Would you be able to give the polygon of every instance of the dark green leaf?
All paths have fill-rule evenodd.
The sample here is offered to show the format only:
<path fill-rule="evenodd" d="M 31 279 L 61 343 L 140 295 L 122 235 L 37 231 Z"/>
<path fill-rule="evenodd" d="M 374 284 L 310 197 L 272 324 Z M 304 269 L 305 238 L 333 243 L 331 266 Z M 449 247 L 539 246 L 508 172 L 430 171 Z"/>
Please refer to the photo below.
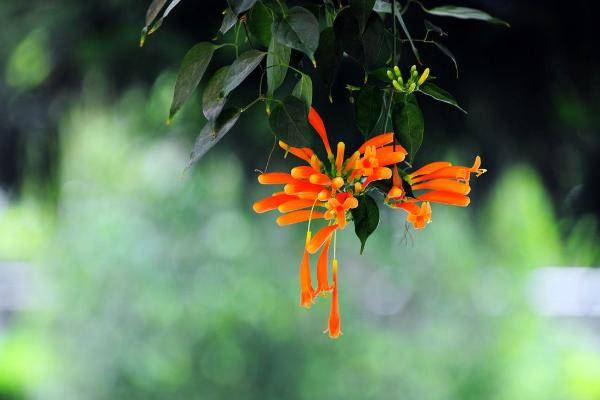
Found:
<path fill-rule="evenodd" d="M 292 146 L 306 146 L 310 144 L 310 140 L 312 136 L 308 123 L 308 107 L 303 101 L 293 96 L 288 96 L 282 101 L 278 101 L 272 110 L 269 119 L 270 126 L 274 134 L 283 141 Z"/>
<path fill-rule="evenodd" d="M 195 163 L 223 137 L 227 133 L 228 133 L 239 118 L 241 111 L 239 108 L 228 108 L 222 112 L 215 122 L 209 121 L 207 122 L 198 136 L 192 150 L 188 164 L 188 167 Z"/>
<path fill-rule="evenodd" d="M 422 144 L 423 139 L 424 125 L 423 116 L 414 94 L 401 95 L 400 99 L 396 98 L 393 106 L 392 115 L 392 121 L 394 130 L 401 144 L 405 147 L 409 154 L 409 158 L 411 162 Z"/>
<path fill-rule="evenodd" d="M 142 30 L 140 41 L 140 47 L 144 46 L 146 36 L 151 34 L 155 32 L 162 24 L 164 19 L 168 16 L 175 6 L 177 6 L 181 0 L 172 0 L 163 13 L 161 17 L 152 24 L 155 19 L 160 11 L 166 3 L 166 0 L 154 0 L 147 11 L 146 18 L 146 24 Z"/>
<path fill-rule="evenodd" d="M 267 81 L 268 93 L 271 97 L 276 89 L 284 82 L 287 72 L 290 58 L 291 50 L 288 46 L 280 43 L 273 37 L 269 46 L 268 50 L 266 66 L 267 70 Z"/>
<path fill-rule="evenodd" d="M 168 0 L 153 0 L 149 7 L 148 8 L 146 13 L 145 26 L 147 27 L 151 25 L 158 15 L 160 11 L 164 6 Z"/>
<path fill-rule="evenodd" d="M 388 65 L 392 57 L 392 37 L 386 29 L 380 16 L 374 13 L 369 19 L 368 23 L 362 36 L 362 41 L 365 67 L 367 72 L 369 72 L 381 67 Z"/>
<path fill-rule="evenodd" d="M 508 23 L 492 16 L 486 12 L 471 8 L 451 5 L 447 5 L 445 6 L 441 6 L 430 9 L 423 8 L 424 11 L 433 15 L 463 19 L 470 19 L 479 20 L 491 23 L 503 25 L 510 27 Z"/>
<path fill-rule="evenodd" d="M 208 121 L 213 121 L 217 118 L 224 106 L 226 101 L 226 98 L 223 92 L 224 81 L 229 69 L 229 66 L 225 66 L 217 70 L 209 81 L 204 90 L 202 101 L 203 113 Z"/>
<path fill-rule="evenodd" d="M 236 14 L 229 8 L 227 8 L 224 13 L 223 21 L 219 30 L 222 34 L 226 33 L 236 24 L 238 19 Z"/>
<path fill-rule="evenodd" d="M 358 22 L 354 15 L 348 7 L 339 12 L 334 22 L 334 29 L 335 37 L 341 49 L 361 64 L 364 64 L 364 52 L 361 38 L 362 38 Z"/>
<path fill-rule="evenodd" d="M 225 97 L 244 81 L 254 70 L 260 63 L 266 54 L 267 53 L 252 49 L 240 54 L 236 60 L 232 63 L 224 80 L 223 92 Z"/>
<path fill-rule="evenodd" d="M 430 82 L 426 82 L 419 87 L 419 91 L 439 101 L 447 103 L 457 108 L 466 114 L 467 112 L 462 108 L 458 104 L 454 97 L 449 93 L 443 89 L 434 84 Z"/>
<path fill-rule="evenodd" d="M 375 0 L 349 0 L 349 6 L 351 11 L 357 20 L 359 25 L 360 33 L 364 32 L 366 26 L 372 11 L 375 4 Z"/>
<path fill-rule="evenodd" d="M 332 1 L 327 0 L 323 6 L 319 8 L 319 12 L 318 17 L 320 30 L 321 32 L 326 29 L 332 27 L 336 14 L 336 10 L 335 6 Z"/>
<path fill-rule="evenodd" d="M 372 86 L 366 86 L 361 89 L 356 97 L 354 105 L 355 109 L 356 123 L 359 130 L 365 138 L 368 138 L 380 117 L 382 111 L 383 101 L 382 93 L 379 88 Z"/>
<path fill-rule="evenodd" d="M 456 72 L 456 76 L 458 79 L 458 65 L 456 60 L 452 52 L 446 47 L 440 43 L 435 41 L 432 42 L 437 46 L 439 50 L 449 58 L 450 58 L 454 65 Z"/>
<path fill-rule="evenodd" d="M 362 254 L 364 250 L 364 247 L 368 238 L 377 228 L 379 221 L 379 209 L 377 204 L 371 196 L 367 195 L 357 197 L 358 203 L 358 207 L 350 210 L 354 221 L 355 228 L 355 232 L 361 243 L 360 253 Z"/>
<path fill-rule="evenodd" d="M 300 7 L 292 7 L 286 14 L 281 17 L 276 19 L 273 26 L 273 34 L 278 41 L 290 47 L 305 53 L 311 60 L 314 59 L 314 52 L 317 50 L 319 42 L 319 24 L 314 15 L 304 8 Z"/>
<path fill-rule="evenodd" d="M 271 33 L 273 21 L 273 12 L 270 8 L 266 6 L 262 0 L 259 0 L 252 8 L 248 14 L 247 26 L 251 34 L 265 47 L 269 46 L 271 39 Z"/>
<path fill-rule="evenodd" d="M 387 1 L 381 0 L 376 0 L 376 1 L 373 7 L 373 11 L 380 13 L 390 13 L 392 12 L 391 7 L 391 3 Z"/>
<path fill-rule="evenodd" d="M 434 24 L 429 21 L 430 20 L 425 19 L 424 22 L 424 24 L 428 32 L 433 32 L 437 33 L 441 36 L 447 36 L 447 34 L 441 28 Z"/>
<path fill-rule="evenodd" d="M 308 110 L 312 104 L 312 96 L 313 92 L 312 81 L 310 77 L 306 74 L 302 74 L 299 81 L 298 81 L 293 90 L 292 94 L 299 99 L 304 101 L 306 104 Z"/>
<path fill-rule="evenodd" d="M 414 55 L 419 64 L 421 64 L 420 58 L 419 55 L 418 50 L 414 44 L 412 38 L 404 21 L 401 11 L 398 3 L 395 10 L 395 13 L 396 17 L 400 24 L 409 42 Z"/>
<path fill-rule="evenodd" d="M 227 0 L 230 8 L 232 9 L 234 13 L 239 15 L 239 14 L 244 12 L 250 9 L 254 4 L 258 0 Z"/>
<path fill-rule="evenodd" d="M 330 89 L 333 84 L 342 56 L 341 50 L 336 40 L 333 28 L 326 28 L 321 34 L 319 46 L 315 54 L 315 57 L 317 65 L 317 72 L 327 87 Z"/>
<path fill-rule="evenodd" d="M 192 47 L 184 57 L 176 82 L 173 98 L 170 109 L 169 118 L 170 120 L 189 97 L 196 88 L 201 80 L 210 62 L 216 47 L 211 43 L 203 42 Z"/>

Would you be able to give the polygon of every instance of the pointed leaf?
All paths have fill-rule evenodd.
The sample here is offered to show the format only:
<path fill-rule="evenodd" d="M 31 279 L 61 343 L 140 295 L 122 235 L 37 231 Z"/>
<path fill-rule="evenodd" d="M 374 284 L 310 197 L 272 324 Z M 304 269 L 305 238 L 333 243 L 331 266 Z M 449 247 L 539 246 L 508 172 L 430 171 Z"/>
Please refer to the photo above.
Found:
<path fill-rule="evenodd" d="M 293 90 L 292 94 L 297 98 L 304 101 L 308 109 L 312 104 L 313 87 L 311 77 L 305 74 L 302 74 L 299 81 L 298 81 Z"/>
<path fill-rule="evenodd" d="M 223 93 L 224 81 L 229 69 L 229 66 L 224 66 L 215 72 L 204 89 L 202 101 L 203 113 L 208 121 L 214 121 L 221 112 L 227 99 Z"/>
<path fill-rule="evenodd" d="M 228 8 L 224 11 L 224 15 L 222 23 L 220 28 L 219 31 L 223 34 L 227 33 L 237 22 L 238 20 L 237 15 L 229 8 Z"/>
<path fill-rule="evenodd" d="M 392 113 L 392 119 L 393 127 L 401 145 L 405 147 L 409 154 L 410 163 L 413 160 L 423 141 L 424 123 L 422 113 L 415 97 L 414 94 L 407 94 L 394 102 Z"/>
<path fill-rule="evenodd" d="M 383 106 L 383 98 L 381 90 L 373 86 L 366 86 L 361 89 L 356 97 L 354 105 L 355 107 L 355 117 L 357 126 L 359 130 L 365 138 L 369 137 L 381 114 Z"/>
<path fill-rule="evenodd" d="M 189 97 L 196 88 L 201 80 L 212 58 L 215 48 L 213 44 L 206 42 L 202 42 L 192 47 L 185 55 L 176 81 L 174 93 L 169 115 L 170 120 Z"/>
<path fill-rule="evenodd" d="M 248 10 L 255 4 L 257 0 L 227 0 L 230 8 L 232 9 L 234 13 L 238 15 Z"/>
<path fill-rule="evenodd" d="M 373 11 L 380 13 L 390 13 L 392 12 L 391 7 L 391 3 L 387 1 L 383 0 L 376 0 L 376 1 L 373 7 Z"/>
<path fill-rule="evenodd" d="M 419 55 L 418 50 L 414 44 L 412 38 L 404 21 L 402 14 L 400 10 L 399 3 L 396 7 L 395 12 L 396 17 L 400 24 L 410 44 L 413 53 L 415 57 L 419 64 L 421 64 L 420 58 Z"/>
<path fill-rule="evenodd" d="M 392 56 L 392 36 L 386 29 L 380 16 L 374 13 L 369 19 L 361 39 L 363 48 L 364 60 L 366 72 L 370 72 L 384 66 L 387 66 L 391 60 Z"/>
<path fill-rule="evenodd" d="M 145 25 L 146 27 L 150 26 L 157 16 L 168 0 L 153 0 L 149 7 L 148 8 L 146 14 Z"/>
<path fill-rule="evenodd" d="M 276 103 L 271 112 L 269 119 L 270 126 L 274 134 L 283 141 L 292 146 L 306 146 L 310 144 L 310 140 L 312 136 L 308 123 L 308 107 L 303 101 L 293 96 L 287 96 L 284 100 Z"/>
<path fill-rule="evenodd" d="M 267 53 L 252 49 L 240 54 L 238 58 L 232 63 L 224 80 L 224 84 L 223 91 L 225 97 L 244 81 L 254 70 L 260 63 L 266 54 Z"/>
<path fill-rule="evenodd" d="M 304 53 L 312 60 L 314 57 L 314 52 L 317 50 L 319 42 L 319 24 L 314 15 L 304 8 L 300 7 L 293 7 L 283 16 L 275 20 L 272 33 L 279 42 Z"/>
<path fill-rule="evenodd" d="M 273 11 L 261 0 L 259 0 L 250 11 L 247 15 L 248 15 L 247 25 L 250 32 L 264 47 L 268 47 L 270 43 L 272 34 L 271 35 L 273 20 L 274 22 Z"/>
<path fill-rule="evenodd" d="M 358 207 L 350 210 L 354 221 L 355 232 L 361 243 L 360 255 L 362 254 L 368 237 L 376 230 L 379 222 L 379 209 L 375 200 L 370 195 L 365 195 L 357 197 L 358 203 Z"/>
<path fill-rule="evenodd" d="M 143 47 L 147 36 L 155 32 L 162 24 L 164 19 L 168 16 L 175 6 L 177 6 L 181 0 L 172 0 L 165 10 L 160 18 L 153 23 L 160 11 L 165 5 L 167 0 L 154 0 L 149 7 L 146 14 L 145 26 L 143 27 L 139 43 L 140 47 Z"/>
<path fill-rule="evenodd" d="M 420 86 L 418 90 L 423 93 L 439 101 L 447 103 L 457 108 L 466 114 L 468 113 L 462 108 L 458 104 L 455 98 L 448 92 L 434 84 L 430 82 L 426 82 Z"/>
<path fill-rule="evenodd" d="M 359 24 L 360 33 L 364 32 L 366 26 L 372 11 L 375 4 L 375 0 L 349 0 L 349 6 L 352 13 L 353 13 Z"/>
<path fill-rule="evenodd" d="M 220 140 L 227 134 L 239 118 L 241 111 L 239 108 L 228 108 L 213 122 L 209 121 L 207 122 L 198 136 L 192 150 L 188 164 L 188 167 L 197 161 Z"/>
<path fill-rule="evenodd" d="M 470 19 L 479 20 L 491 23 L 498 24 L 510 27 L 509 23 L 494 17 L 487 13 L 473 8 L 449 5 L 445 6 L 441 6 L 430 9 L 423 8 L 424 11 L 433 15 L 457 18 L 462 19 Z"/>
<path fill-rule="evenodd" d="M 317 72 L 327 87 L 330 89 L 335 79 L 342 57 L 342 52 L 336 41 L 334 30 L 333 28 L 326 28 L 321 34 L 319 46 L 315 54 L 315 57 L 317 65 Z"/>
<path fill-rule="evenodd" d="M 458 79 L 458 65 L 454 55 L 453 54 L 449 49 L 440 43 L 435 41 L 432 42 L 437 46 L 439 50 L 449 58 L 450 58 L 454 65 L 456 72 L 456 76 Z"/>
<path fill-rule="evenodd" d="M 291 50 L 289 47 L 277 41 L 272 37 L 268 50 L 266 66 L 267 70 L 267 81 L 268 93 L 271 97 L 276 89 L 284 82 L 287 72 L 290 58 Z"/>

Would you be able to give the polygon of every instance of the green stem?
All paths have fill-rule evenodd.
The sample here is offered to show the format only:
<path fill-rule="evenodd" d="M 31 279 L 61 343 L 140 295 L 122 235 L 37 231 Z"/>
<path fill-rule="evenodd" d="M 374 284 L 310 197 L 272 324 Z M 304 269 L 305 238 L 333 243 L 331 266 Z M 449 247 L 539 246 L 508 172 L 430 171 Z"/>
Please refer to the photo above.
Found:
<path fill-rule="evenodd" d="M 394 0 L 392 2 L 392 20 L 393 40 L 393 56 L 392 61 L 395 65 L 396 62 L 397 52 L 397 33 L 395 12 L 396 6 L 396 1 Z"/>
<path fill-rule="evenodd" d="M 264 101 L 265 99 L 265 97 L 264 96 L 260 96 L 247 105 L 245 107 L 241 108 L 240 113 L 242 113 L 246 111 L 250 108 L 255 104 L 260 101 Z"/>

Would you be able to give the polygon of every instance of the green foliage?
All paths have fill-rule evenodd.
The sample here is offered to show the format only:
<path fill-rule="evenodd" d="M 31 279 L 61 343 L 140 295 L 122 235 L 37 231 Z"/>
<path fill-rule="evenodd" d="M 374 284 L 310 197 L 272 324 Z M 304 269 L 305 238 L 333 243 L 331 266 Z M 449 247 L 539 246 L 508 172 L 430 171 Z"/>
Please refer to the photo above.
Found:
<path fill-rule="evenodd" d="M 214 121 L 220 113 L 224 106 L 227 99 L 224 93 L 224 87 L 225 79 L 228 74 L 229 66 L 224 66 L 215 72 L 209 81 L 204 91 L 202 101 L 202 107 L 204 115 L 209 121 Z"/>
<path fill-rule="evenodd" d="M 394 130 L 401 144 L 405 147 L 409 154 L 409 159 L 412 162 L 423 141 L 424 123 L 423 116 L 416 98 L 413 94 L 408 93 L 399 96 L 399 99 L 395 99 L 392 112 L 392 119 Z"/>
<path fill-rule="evenodd" d="M 248 10 L 255 4 L 257 0 L 227 0 L 230 7 L 235 14 L 239 14 Z"/>
<path fill-rule="evenodd" d="M 307 107 L 310 107 L 312 103 L 313 89 L 312 80 L 307 74 L 302 74 L 299 79 L 292 92 L 293 96 L 294 96 L 301 100 L 305 103 Z"/>
<path fill-rule="evenodd" d="M 223 82 L 223 93 L 225 97 L 241 84 L 258 66 L 266 54 L 267 53 L 255 50 L 248 50 L 240 55 L 230 66 Z"/>
<path fill-rule="evenodd" d="M 351 210 L 352 215 L 355 227 L 355 232 L 361 243 L 360 253 L 362 254 L 368 237 L 375 231 L 379 223 L 379 209 L 375 200 L 369 195 L 358 196 L 358 207 Z"/>
<path fill-rule="evenodd" d="M 432 8 L 430 9 L 423 7 L 424 11 L 432 15 L 450 17 L 462 19 L 473 19 L 503 25 L 509 27 L 510 25 L 506 22 L 497 18 L 493 17 L 487 13 L 473 8 L 455 6 L 451 5 L 446 5 Z"/>
<path fill-rule="evenodd" d="M 463 112 L 467 113 L 464 109 L 459 106 L 455 98 L 449 93 L 443 89 L 436 85 L 430 82 L 424 82 L 418 89 L 419 91 L 439 101 L 447 103 L 457 108 Z"/>
<path fill-rule="evenodd" d="M 266 64 L 267 72 L 267 79 L 268 95 L 272 96 L 277 88 L 284 82 L 287 72 L 290 60 L 291 50 L 289 47 L 282 44 L 273 37 L 269 45 Z"/>
<path fill-rule="evenodd" d="M 381 90 L 374 86 L 364 86 L 358 93 L 355 100 L 355 117 L 357 126 L 359 130 L 366 138 L 370 137 L 372 132 L 376 125 L 381 115 L 383 104 L 383 94 Z"/>
<path fill-rule="evenodd" d="M 293 96 L 288 96 L 281 101 L 277 101 L 271 112 L 269 119 L 271 129 L 276 136 L 291 146 L 305 146 L 310 144 L 312 133 L 309 128 L 307 120 L 308 115 L 308 111 L 305 101 Z"/>
<path fill-rule="evenodd" d="M 239 108 L 227 108 L 216 119 L 214 123 L 210 121 L 206 123 L 197 138 L 193 147 L 188 164 L 188 167 L 197 161 L 220 140 L 227 134 L 240 117 L 241 111 Z"/>
<path fill-rule="evenodd" d="M 275 20 L 272 30 L 276 40 L 289 47 L 300 51 L 306 54 L 311 60 L 314 59 L 314 52 L 317 50 L 319 41 L 319 24 L 314 15 L 304 8 L 296 6 L 290 9 L 283 15 Z"/>
<path fill-rule="evenodd" d="M 174 94 L 169 113 L 169 119 L 171 119 L 186 101 L 199 84 L 213 56 L 216 46 L 208 42 L 202 42 L 191 48 L 184 57 L 177 79 L 175 86 Z"/>

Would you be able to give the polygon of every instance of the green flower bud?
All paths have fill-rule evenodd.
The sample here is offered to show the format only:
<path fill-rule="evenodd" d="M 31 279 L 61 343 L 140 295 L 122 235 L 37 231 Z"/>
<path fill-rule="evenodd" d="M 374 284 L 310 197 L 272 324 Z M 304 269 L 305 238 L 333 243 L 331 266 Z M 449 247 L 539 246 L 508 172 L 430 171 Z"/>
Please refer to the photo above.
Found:
<path fill-rule="evenodd" d="M 398 66 L 394 66 L 394 73 L 395 73 L 397 77 L 401 77 L 401 72 Z"/>
<path fill-rule="evenodd" d="M 397 82 L 399 81 L 393 80 L 392 83 L 395 89 L 399 91 L 402 91 L 402 86 Z"/>
<path fill-rule="evenodd" d="M 421 85 L 425 82 L 429 75 L 430 69 L 428 68 L 426 68 L 423 72 L 421 76 L 418 81 L 418 85 L 420 86 Z"/>
<path fill-rule="evenodd" d="M 394 80 L 394 76 L 391 70 L 387 70 L 387 75 L 390 80 Z"/>
<path fill-rule="evenodd" d="M 416 82 L 418 77 L 418 72 L 419 71 L 416 70 L 412 71 L 411 76 L 411 81 Z"/>
<path fill-rule="evenodd" d="M 415 72 L 417 68 L 416 65 L 412 65 L 410 69 L 410 71 L 411 75 Z"/>
<path fill-rule="evenodd" d="M 396 79 L 401 86 L 405 85 L 404 84 L 402 77 L 401 76 Z"/>
<path fill-rule="evenodd" d="M 416 90 L 416 85 L 413 81 L 413 83 L 411 83 L 408 90 L 409 92 L 410 93 L 414 92 L 415 88 Z"/>

